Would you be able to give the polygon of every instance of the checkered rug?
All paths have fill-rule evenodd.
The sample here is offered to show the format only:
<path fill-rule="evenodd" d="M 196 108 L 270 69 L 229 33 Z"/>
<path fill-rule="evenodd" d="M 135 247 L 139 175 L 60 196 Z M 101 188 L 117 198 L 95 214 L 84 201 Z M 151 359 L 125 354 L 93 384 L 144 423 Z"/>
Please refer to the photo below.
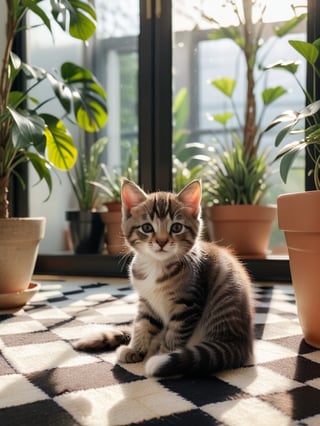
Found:
<path fill-rule="evenodd" d="M 320 351 L 312 348 L 303 342 L 297 318 L 293 292 L 291 285 L 275 285 L 271 287 L 255 287 L 253 291 L 256 303 L 256 341 L 255 348 L 256 362 L 254 366 L 225 372 L 203 379 L 174 379 L 158 380 L 144 377 L 142 364 L 116 365 L 114 353 L 87 354 L 73 350 L 72 342 L 87 333 L 106 324 L 127 324 L 133 317 L 136 307 L 136 296 L 128 285 L 101 283 L 83 284 L 75 282 L 51 281 L 42 281 L 42 289 L 24 308 L 16 312 L 0 312 L 0 424 L 4 426 L 45 425 L 69 426 L 74 425 L 100 426 L 111 425 L 209 425 L 246 426 L 259 425 L 320 425 Z"/>

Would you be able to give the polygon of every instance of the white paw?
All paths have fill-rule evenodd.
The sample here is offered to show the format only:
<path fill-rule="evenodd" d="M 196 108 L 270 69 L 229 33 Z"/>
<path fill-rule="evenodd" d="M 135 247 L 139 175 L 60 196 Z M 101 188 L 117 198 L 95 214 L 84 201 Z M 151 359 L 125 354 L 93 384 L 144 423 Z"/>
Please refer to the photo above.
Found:
<path fill-rule="evenodd" d="M 129 353 L 131 353 L 131 349 L 128 346 L 122 345 L 116 349 L 117 361 L 120 362 L 126 363 L 127 362 L 126 360 Z"/>
<path fill-rule="evenodd" d="M 157 371 L 158 371 L 160 367 L 167 363 L 169 359 L 169 355 L 167 354 L 162 354 L 158 355 L 155 355 L 148 359 L 145 365 L 145 372 L 147 376 L 157 376 Z"/>
<path fill-rule="evenodd" d="M 143 355 L 140 353 L 125 345 L 120 345 L 116 351 L 117 359 L 118 362 L 123 363 L 134 363 L 141 362 L 143 359 Z"/>

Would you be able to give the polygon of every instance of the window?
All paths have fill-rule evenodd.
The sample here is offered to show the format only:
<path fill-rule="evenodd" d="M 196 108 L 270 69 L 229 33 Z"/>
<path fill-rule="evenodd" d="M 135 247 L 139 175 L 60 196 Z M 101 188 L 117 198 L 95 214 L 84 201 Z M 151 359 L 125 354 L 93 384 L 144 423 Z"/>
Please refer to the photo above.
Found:
<path fill-rule="evenodd" d="M 237 81 L 233 99 L 242 123 L 245 112 L 246 94 L 246 69 L 243 56 L 234 42 L 227 38 L 216 40 L 210 38 L 214 28 L 218 28 L 211 19 L 215 19 L 226 26 L 233 16 L 231 8 L 221 7 L 225 1 L 215 2 L 207 1 L 201 2 L 197 1 L 173 0 L 173 97 L 178 96 L 181 90 L 185 89 L 188 94 L 189 116 L 185 124 L 188 135 L 187 142 L 201 142 L 214 149 L 218 143 L 226 138 L 226 129 L 218 122 L 210 119 L 211 115 L 235 110 L 230 106 L 230 100 L 210 84 L 210 80 L 227 77 Z M 289 39 L 306 40 L 306 21 L 302 22 L 292 33 L 281 38 L 276 38 L 272 28 L 276 21 L 283 21 L 294 16 L 291 7 L 292 1 L 283 1 L 280 8 L 273 9 L 274 2 L 270 0 L 267 4 L 264 27 L 262 36 L 265 41 L 256 62 L 267 65 L 280 61 L 300 61 L 301 58 L 288 43 Z M 276 70 L 269 71 L 267 76 L 256 67 L 256 86 L 257 116 L 261 115 L 262 103 L 260 95 L 264 87 L 281 86 L 287 89 L 288 93 L 269 106 L 264 113 L 261 129 L 270 123 L 278 114 L 287 109 L 301 109 L 305 101 L 303 92 L 298 86 L 294 78 L 290 78 L 287 72 Z M 279 164 L 272 164 L 273 173 L 269 180 L 270 187 L 264 201 L 275 204 L 279 193 L 304 190 L 304 159 L 302 155 L 300 164 L 296 165 L 295 173 L 290 175 L 289 185 L 284 185 L 281 181 L 278 171 Z M 275 222 L 270 247 L 275 254 L 286 248 L 283 234 Z M 275 156 L 274 142 L 274 133 L 270 132 L 262 138 L 262 149 L 266 148 L 270 149 L 270 163 Z M 227 129 L 231 132 L 239 129 L 238 120 L 234 117 L 228 121 Z M 301 63 L 299 67 L 298 78 L 303 83 L 306 75 L 305 63 Z M 298 6 L 297 15 L 305 11 L 306 2 L 296 1 Z"/>
<path fill-rule="evenodd" d="M 171 108 L 172 101 L 181 87 L 187 87 L 190 98 L 190 113 L 187 127 L 190 132 L 189 141 L 198 140 L 209 143 L 213 132 L 219 131 L 206 118 L 207 112 L 213 112 L 218 106 L 216 97 L 207 90 L 206 81 L 213 73 L 208 52 L 213 48 L 208 38 L 208 28 L 201 26 L 199 11 L 201 5 L 205 7 L 212 2 L 206 1 L 194 1 L 172 0 L 172 9 L 169 1 L 153 0 L 132 0 L 129 7 L 127 0 L 106 2 L 102 0 L 96 2 L 101 23 L 97 36 L 93 58 L 98 78 L 106 84 L 110 117 L 107 130 L 109 139 L 106 160 L 116 166 L 126 158 L 126 146 L 133 147 L 139 160 L 139 180 L 146 190 L 170 189 L 172 185 L 172 116 Z M 54 193 L 49 203 L 41 204 L 46 195 L 39 194 L 39 186 L 31 190 L 32 205 L 30 214 L 41 214 L 50 215 L 58 198 L 65 203 L 71 203 L 70 196 L 64 193 L 65 187 L 56 183 Z M 64 210 L 59 212 L 59 219 L 50 219 L 53 232 L 63 234 L 64 223 L 63 218 Z M 49 235 L 48 244 L 44 243 L 41 247 L 42 254 L 61 250 L 62 238 L 58 244 L 52 244 L 53 238 Z M 277 275 L 288 274 L 288 264 L 277 261 Z M 259 265 L 260 270 L 267 276 L 271 266 Z M 225 49 L 233 49 L 229 46 L 219 44 L 218 48 L 225 54 Z M 303 184 L 301 168 L 297 181 L 298 185 Z M 225 62 L 220 60 L 219 66 L 222 74 Z M 286 106 L 278 103 L 278 110 L 282 111 Z M 297 37 L 304 37 L 305 30 L 303 28 Z M 318 7 L 314 1 L 309 1 L 310 7 Z M 297 108 L 303 103 L 303 99 L 299 98 Z M 279 58 L 279 52 L 273 51 L 274 57 Z M 274 116 L 278 111 L 270 111 L 270 116 Z M 277 192 L 283 192 L 283 188 L 278 187 Z M 290 51 L 287 58 L 292 58 Z M 284 39 L 283 46 L 287 44 Z"/>

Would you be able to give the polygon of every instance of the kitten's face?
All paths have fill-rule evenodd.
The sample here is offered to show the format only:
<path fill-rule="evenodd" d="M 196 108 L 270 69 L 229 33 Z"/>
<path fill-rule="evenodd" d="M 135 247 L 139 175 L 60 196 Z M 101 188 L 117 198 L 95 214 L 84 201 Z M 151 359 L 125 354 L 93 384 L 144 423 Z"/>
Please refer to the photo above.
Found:
<path fill-rule="evenodd" d="M 122 192 L 123 208 L 123 230 L 126 238 L 129 244 L 133 249 L 141 254 L 160 260 L 176 259 L 184 255 L 193 247 L 199 232 L 200 223 L 199 216 L 200 210 L 198 196 L 193 195 L 195 190 L 201 194 L 201 188 L 199 182 L 193 184 L 195 187 L 188 190 L 188 187 L 177 195 L 165 192 L 160 192 L 147 195 L 141 189 L 131 182 L 125 181 Z"/>

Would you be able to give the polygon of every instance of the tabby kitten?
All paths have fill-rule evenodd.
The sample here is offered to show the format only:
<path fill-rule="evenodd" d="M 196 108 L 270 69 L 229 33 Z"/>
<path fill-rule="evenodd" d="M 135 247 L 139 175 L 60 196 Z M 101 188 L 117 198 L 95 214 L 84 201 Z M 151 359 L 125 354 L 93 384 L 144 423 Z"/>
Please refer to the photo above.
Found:
<path fill-rule="evenodd" d="M 147 375 L 160 377 L 186 375 L 196 376 L 210 374 L 224 369 L 237 368 L 251 361 L 253 338 L 252 309 L 250 294 L 250 281 L 245 270 L 238 260 L 226 249 L 213 244 L 200 241 L 201 185 L 199 181 L 193 181 L 178 194 L 159 192 L 148 194 L 131 181 L 124 179 L 122 186 L 122 227 L 127 243 L 135 253 L 129 270 L 131 282 L 139 296 L 138 312 L 134 321 L 131 341 L 126 331 L 107 332 L 96 335 L 92 339 L 79 341 L 77 345 L 78 349 L 100 349 L 104 346 L 110 349 L 124 342 L 129 344 L 121 345 L 117 350 L 118 361 L 122 363 L 133 363 L 145 360 L 145 371 Z"/>

